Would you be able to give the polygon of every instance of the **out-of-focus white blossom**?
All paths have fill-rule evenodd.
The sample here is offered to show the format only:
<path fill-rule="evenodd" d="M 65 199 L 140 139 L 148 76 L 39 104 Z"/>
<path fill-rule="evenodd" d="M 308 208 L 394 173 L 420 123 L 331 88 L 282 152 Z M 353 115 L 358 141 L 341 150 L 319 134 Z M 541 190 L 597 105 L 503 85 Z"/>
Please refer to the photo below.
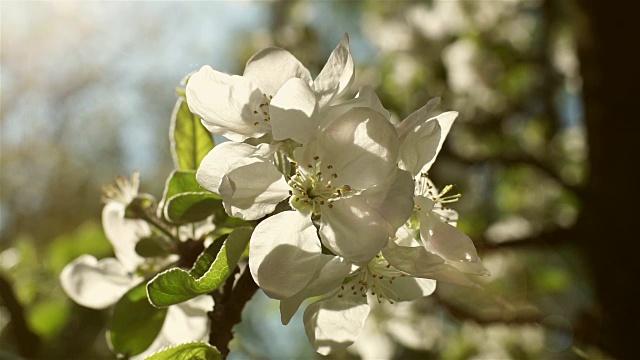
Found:
<path fill-rule="evenodd" d="M 67 295 L 75 302 L 88 308 L 103 309 L 113 305 L 129 290 L 144 281 L 141 273 L 170 262 L 172 259 L 146 259 L 136 254 L 135 247 L 139 240 L 150 235 L 151 230 L 145 221 L 125 218 L 125 207 L 138 195 L 139 175 L 136 171 L 129 182 L 125 177 L 116 178 L 116 186 L 109 186 L 104 189 L 106 203 L 102 214 L 104 231 L 114 250 L 116 258 L 97 259 L 90 255 L 82 255 L 65 266 L 60 275 L 60 282 Z M 205 313 L 213 308 L 212 298 L 208 296 L 201 296 L 190 301 L 169 307 L 163 326 L 158 336 L 148 349 L 131 359 L 142 359 L 166 346 L 191 341 L 204 339 L 208 329 L 208 320 Z"/>

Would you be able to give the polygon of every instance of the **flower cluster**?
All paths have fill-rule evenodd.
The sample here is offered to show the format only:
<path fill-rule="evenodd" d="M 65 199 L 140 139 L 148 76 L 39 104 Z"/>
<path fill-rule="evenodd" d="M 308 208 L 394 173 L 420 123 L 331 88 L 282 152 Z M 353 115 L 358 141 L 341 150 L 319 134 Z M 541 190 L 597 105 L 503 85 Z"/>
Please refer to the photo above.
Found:
<path fill-rule="evenodd" d="M 105 205 L 102 212 L 102 222 L 104 231 L 114 250 L 115 256 L 98 260 L 90 255 L 82 255 L 66 265 L 60 275 L 61 285 L 69 297 L 80 305 L 94 309 L 104 309 L 117 303 L 126 293 L 144 282 L 146 277 L 161 268 L 175 262 L 177 255 L 149 257 L 141 257 L 135 247 L 141 240 L 152 236 L 153 232 L 148 223 L 142 220 L 127 218 L 126 213 L 128 205 L 138 198 L 139 175 L 136 171 L 130 181 L 123 177 L 117 177 L 115 185 L 105 187 Z M 165 320 L 158 335 L 145 351 L 132 358 L 142 359 L 166 346 L 205 338 L 208 330 L 208 320 L 205 313 L 212 308 L 213 304 L 211 297 L 202 296 L 168 308 Z M 209 225 L 205 224 L 196 230 L 201 233 L 209 231 Z"/>
<path fill-rule="evenodd" d="M 304 314 L 305 328 L 310 342 L 318 352 L 324 354 L 347 347 L 355 341 L 369 312 L 371 301 L 392 303 L 411 300 L 432 294 L 437 280 L 474 286 L 465 274 L 478 275 L 488 274 L 478 257 L 472 241 L 456 228 L 457 213 L 447 206 L 460 196 L 451 192 L 451 185 L 438 190 L 427 175 L 456 117 L 456 111 L 432 116 L 438 100 L 432 100 L 396 126 L 390 120 L 390 115 L 371 88 L 362 86 L 354 98 L 345 99 L 352 86 L 355 70 L 346 34 L 316 78 L 288 51 L 277 48 L 266 48 L 249 59 L 242 76 L 225 74 L 206 66 L 190 75 L 186 88 L 186 98 L 190 111 L 200 117 L 207 130 L 230 140 L 215 147 L 203 158 L 195 177 L 203 188 L 220 195 L 226 214 L 245 220 L 259 220 L 250 238 L 249 267 L 254 280 L 267 295 L 280 301 L 282 320 L 286 325 L 305 299 L 321 297 L 306 308 Z"/>

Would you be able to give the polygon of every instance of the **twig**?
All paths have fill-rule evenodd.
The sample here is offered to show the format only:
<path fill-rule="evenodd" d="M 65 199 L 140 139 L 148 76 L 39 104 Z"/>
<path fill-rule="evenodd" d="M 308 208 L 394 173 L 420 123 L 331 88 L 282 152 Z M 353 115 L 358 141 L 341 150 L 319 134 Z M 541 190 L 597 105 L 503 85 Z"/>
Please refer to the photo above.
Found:
<path fill-rule="evenodd" d="M 483 239 L 474 239 L 474 244 L 479 252 L 488 251 L 493 251 L 506 248 L 510 248 L 510 249 L 544 245 L 551 246 L 556 246 L 561 244 L 574 243 L 577 239 L 577 235 L 574 228 L 559 228 L 545 232 L 526 238 L 499 243 L 493 243 Z"/>
<path fill-rule="evenodd" d="M 568 183 L 560 176 L 558 172 L 549 165 L 539 159 L 524 153 L 523 154 L 511 155 L 507 154 L 478 158 L 469 158 L 463 157 L 458 154 L 451 154 L 453 159 L 454 160 L 469 165 L 475 165 L 487 163 L 498 163 L 504 165 L 528 165 L 536 169 L 557 182 L 565 188 L 573 193 L 577 196 L 581 196 L 584 190 L 580 187 Z"/>
<path fill-rule="evenodd" d="M 258 289 L 247 266 L 234 286 L 235 276 L 239 270 L 237 268 L 224 284 L 222 292 L 216 291 L 211 294 L 215 302 L 213 311 L 208 313 L 211 321 L 209 343 L 217 348 L 225 359 L 229 353 L 229 344 L 233 337 L 233 326 L 240 322 L 242 311 L 247 303 Z"/>

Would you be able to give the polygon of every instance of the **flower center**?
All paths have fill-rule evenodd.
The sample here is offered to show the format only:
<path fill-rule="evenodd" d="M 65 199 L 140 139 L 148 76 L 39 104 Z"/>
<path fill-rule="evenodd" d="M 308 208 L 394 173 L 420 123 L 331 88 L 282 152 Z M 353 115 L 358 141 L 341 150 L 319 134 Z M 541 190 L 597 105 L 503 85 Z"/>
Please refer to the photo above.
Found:
<path fill-rule="evenodd" d="M 350 185 L 345 185 L 338 187 L 332 185 L 332 180 L 337 179 L 338 175 L 332 164 L 323 164 L 318 156 L 313 156 L 313 163 L 306 164 L 306 166 L 301 166 L 295 162 L 290 162 L 295 171 L 294 177 L 288 177 L 288 183 L 291 188 L 289 192 L 291 196 L 289 205 L 305 213 L 320 214 L 322 206 L 333 207 L 332 202 L 344 196 L 350 195 L 354 192 Z"/>
<path fill-rule="evenodd" d="M 102 188 L 103 192 L 103 200 L 105 203 L 111 201 L 116 201 L 121 203 L 127 205 L 137 196 L 139 184 L 139 172 L 136 171 L 132 174 L 130 182 L 125 176 L 117 176 L 114 184 L 107 185 Z"/>
<path fill-rule="evenodd" d="M 369 293 L 377 298 L 379 303 L 385 300 L 392 304 L 400 299 L 398 295 L 391 286 L 394 280 L 400 277 L 405 277 L 405 274 L 391 266 L 385 258 L 380 253 L 364 267 L 360 268 L 356 274 L 352 277 L 350 281 L 342 285 L 337 297 L 342 298 L 345 293 L 351 292 L 352 295 L 360 295 L 364 297 Z"/>
<path fill-rule="evenodd" d="M 438 191 L 429 179 L 427 173 L 421 173 L 415 184 L 415 194 L 427 197 L 435 203 L 432 211 L 440 216 L 444 222 L 448 223 L 451 221 L 456 221 L 448 216 L 452 209 L 444 204 L 456 202 L 461 198 L 461 193 L 449 194 L 454 187 L 452 184 L 445 186 L 439 193 Z M 419 211 L 421 209 L 416 205 L 415 211 Z"/>
<path fill-rule="evenodd" d="M 271 100 L 274 96 L 263 94 L 264 98 L 263 102 L 259 104 L 257 108 L 253 112 L 257 119 L 261 119 L 254 122 L 253 125 L 256 126 L 260 125 L 262 121 L 262 123 L 267 124 L 270 122 L 269 105 Z"/>

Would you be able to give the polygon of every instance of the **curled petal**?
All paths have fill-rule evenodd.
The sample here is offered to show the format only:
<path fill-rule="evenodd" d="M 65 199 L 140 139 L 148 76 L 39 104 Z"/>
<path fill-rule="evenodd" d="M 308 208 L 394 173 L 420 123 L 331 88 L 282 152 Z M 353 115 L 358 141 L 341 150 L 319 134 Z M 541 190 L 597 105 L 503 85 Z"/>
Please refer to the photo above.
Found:
<path fill-rule="evenodd" d="M 318 124 L 318 119 L 314 115 L 317 109 L 316 98 L 308 83 L 303 80 L 296 78 L 292 78 L 283 85 L 271 102 L 270 106 L 271 122 L 274 140 L 283 140 L 289 138 L 299 143 L 304 144 L 317 132 Z"/>
<path fill-rule="evenodd" d="M 196 178 L 200 185 L 206 189 L 220 195 L 220 186 L 222 179 L 229 169 L 233 167 L 239 160 L 256 155 L 262 155 L 264 148 L 258 147 L 243 143 L 229 142 L 225 142 L 214 147 L 203 159 L 197 171 Z"/>
<path fill-rule="evenodd" d="M 292 78 L 299 78 L 309 84 L 313 82 L 308 70 L 300 62 L 297 58 L 287 51 L 283 49 L 274 47 L 269 47 L 258 52 L 249 59 L 246 65 L 243 77 L 251 80 L 262 92 L 266 96 L 274 96 L 285 82 Z"/>
<path fill-rule="evenodd" d="M 204 66 L 197 72 L 191 75 L 186 86 L 186 93 L 187 103 L 191 112 L 202 118 L 203 124 L 210 132 L 224 136 L 234 141 L 242 141 L 250 137 L 259 137 L 268 132 L 269 128 L 262 119 L 264 118 L 260 104 L 265 102 L 264 96 L 256 85 L 249 79 L 240 76 L 225 74 L 214 70 L 208 66 Z"/>
<path fill-rule="evenodd" d="M 318 353 L 324 355 L 347 348 L 356 340 L 364 325 L 370 310 L 366 297 L 346 295 L 342 299 L 336 296 L 326 299 L 318 301 L 308 306 L 304 314 L 305 331 L 312 346 Z"/>
<path fill-rule="evenodd" d="M 431 295 L 435 291 L 436 285 L 436 280 L 408 276 L 404 277 L 398 277 L 391 283 L 386 286 L 395 293 L 397 297 L 397 301 L 410 301 Z"/>
<path fill-rule="evenodd" d="M 273 164 L 259 157 L 251 157 L 238 160 L 223 178 L 220 187 L 220 194 L 223 199 L 224 208 L 229 215 L 246 220 L 256 220 L 272 212 L 278 203 L 288 197 L 290 188 L 287 184 L 282 174 L 277 170 Z"/>
<path fill-rule="evenodd" d="M 249 264 L 252 276 L 256 282 L 268 296 L 277 299 L 281 299 L 292 296 L 306 286 L 314 275 L 321 257 L 321 246 L 314 227 L 309 217 L 304 216 L 296 211 L 285 211 L 266 219 L 258 224 L 251 236 Z"/>
<path fill-rule="evenodd" d="M 428 101 L 424 106 L 419 109 L 415 111 L 402 121 L 397 127 L 398 133 L 401 138 L 404 138 L 408 132 L 412 131 L 415 127 L 426 121 L 432 117 L 431 115 L 435 109 L 440 103 L 440 98 L 436 97 Z"/>
<path fill-rule="evenodd" d="M 480 275 L 488 275 L 489 273 L 483 265 L 478 256 L 474 245 L 471 239 L 458 229 L 440 220 L 437 215 L 426 213 L 421 211 L 419 215 L 420 219 L 420 234 L 426 250 L 440 256 L 444 259 L 452 266 L 465 273 Z"/>
<path fill-rule="evenodd" d="M 75 302 L 86 307 L 96 309 L 104 309 L 116 303 L 138 280 L 129 275 L 126 270 L 118 260 L 114 258 L 106 258 L 99 261 L 94 257 L 89 255 L 82 255 L 65 266 L 60 275 L 60 281 L 63 288 L 69 297 Z"/>
<path fill-rule="evenodd" d="M 414 112 L 398 125 L 398 133 L 401 141 L 399 164 L 400 168 L 410 171 L 414 175 L 428 171 L 434 162 L 454 121 L 458 117 L 458 112 L 452 111 L 443 113 L 435 117 L 429 118 L 433 110 L 440 100 L 439 97 L 431 100 L 424 106 L 420 109 Z"/>
<path fill-rule="evenodd" d="M 422 276 L 440 271 L 444 263 L 444 259 L 437 255 L 428 252 L 423 246 L 413 247 L 397 245 L 393 240 L 389 240 L 388 244 L 382 251 L 382 255 L 389 263 L 393 267 L 411 276 Z"/>
<path fill-rule="evenodd" d="M 285 298 L 280 301 L 281 320 L 284 325 L 288 324 L 295 313 L 304 300 L 311 297 L 327 294 L 338 288 L 351 271 L 351 265 L 342 258 L 338 256 L 332 256 L 323 254 L 318 262 L 316 270 L 308 285 L 293 296 Z"/>
<path fill-rule="evenodd" d="M 436 150 L 434 154 L 429 161 L 426 162 L 426 163 L 420 171 L 420 172 L 427 173 L 435 161 L 438 154 L 441 149 L 446 138 L 454 122 L 458 115 L 458 112 L 454 111 L 450 111 L 441 114 L 436 117 L 440 127 L 440 138 Z"/>
<path fill-rule="evenodd" d="M 420 173 L 421 169 L 430 161 L 434 158 L 441 138 L 441 130 L 438 121 L 429 121 L 416 127 L 405 136 L 400 146 L 400 158 L 399 167 L 404 170 L 411 172 L 414 176 Z"/>
<path fill-rule="evenodd" d="M 391 266 L 407 274 L 412 277 L 438 280 L 465 286 L 474 287 L 478 287 L 478 285 L 466 277 L 458 270 L 452 266 L 446 263 L 444 259 L 437 255 L 429 252 L 422 246 L 413 247 L 397 245 L 393 240 L 390 240 L 388 245 L 382 250 L 382 254 Z"/>
<path fill-rule="evenodd" d="M 347 34 L 345 34 L 339 44 L 333 51 L 324 67 L 313 83 L 314 90 L 318 96 L 319 105 L 323 106 L 331 102 L 332 100 L 341 96 L 349 89 L 354 80 L 355 68 L 349 47 L 349 39 Z"/>
<path fill-rule="evenodd" d="M 374 257 L 385 245 L 396 229 L 392 231 L 386 221 L 375 208 L 371 206 L 363 196 L 353 196 L 353 197 L 333 202 L 332 207 L 323 207 L 321 215 L 319 232 L 324 245 L 336 254 L 355 263 L 365 263 Z"/>

